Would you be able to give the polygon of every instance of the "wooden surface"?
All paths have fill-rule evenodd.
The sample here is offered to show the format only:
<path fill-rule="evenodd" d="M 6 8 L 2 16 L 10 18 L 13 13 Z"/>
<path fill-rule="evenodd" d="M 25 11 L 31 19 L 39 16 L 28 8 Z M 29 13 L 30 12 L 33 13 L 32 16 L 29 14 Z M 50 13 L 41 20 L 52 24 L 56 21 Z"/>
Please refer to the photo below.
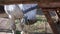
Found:
<path fill-rule="evenodd" d="M 0 18 L 0 32 L 2 28 L 2 30 L 5 29 L 11 29 L 11 24 L 13 23 L 10 23 L 10 20 L 6 18 Z"/>
<path fill-rule="evenodd" d="M 48 12 L 50 11 L 44 10 L 43 11 L 43 12 L 45 16 L 46 17 L 49 24 L 53 32 L 53 34 L 59 34 L 59 33 L 53 20 L 51 17 L 50 13 Z"/>
<path fill-rule="evenodd" d="M 5 13 L 0 13 L 0 18 L 7 18 L 9 16 Z"/>
<path fill-rule="evenodd" d="M 24 3 L 22 4 L 29 3 L 39 3 L 37 4 L 41 7 L 48 7 L 53 8 L 60 7 L 60 0 L 0 0 L 0 5 L 11 4 L 17 4 Z"/>

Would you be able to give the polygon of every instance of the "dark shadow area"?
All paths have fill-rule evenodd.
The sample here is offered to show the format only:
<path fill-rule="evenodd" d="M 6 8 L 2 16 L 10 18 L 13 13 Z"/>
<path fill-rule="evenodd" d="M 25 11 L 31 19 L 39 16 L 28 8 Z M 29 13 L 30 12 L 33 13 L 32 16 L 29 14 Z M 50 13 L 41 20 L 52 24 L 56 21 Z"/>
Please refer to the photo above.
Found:
<path fill-rule="evenodd" d="M 0 14 L 3 13 L 5 13 L 4 8 L 4 6 L 0 5 Z"/>
<path fill-rule="evenodd" d="M 41 9 L 38 9 L 37 11 L 37 15 L 44 15 Z M 55 11 L 49 11 L 51 16 L 56 16 Z"/>

